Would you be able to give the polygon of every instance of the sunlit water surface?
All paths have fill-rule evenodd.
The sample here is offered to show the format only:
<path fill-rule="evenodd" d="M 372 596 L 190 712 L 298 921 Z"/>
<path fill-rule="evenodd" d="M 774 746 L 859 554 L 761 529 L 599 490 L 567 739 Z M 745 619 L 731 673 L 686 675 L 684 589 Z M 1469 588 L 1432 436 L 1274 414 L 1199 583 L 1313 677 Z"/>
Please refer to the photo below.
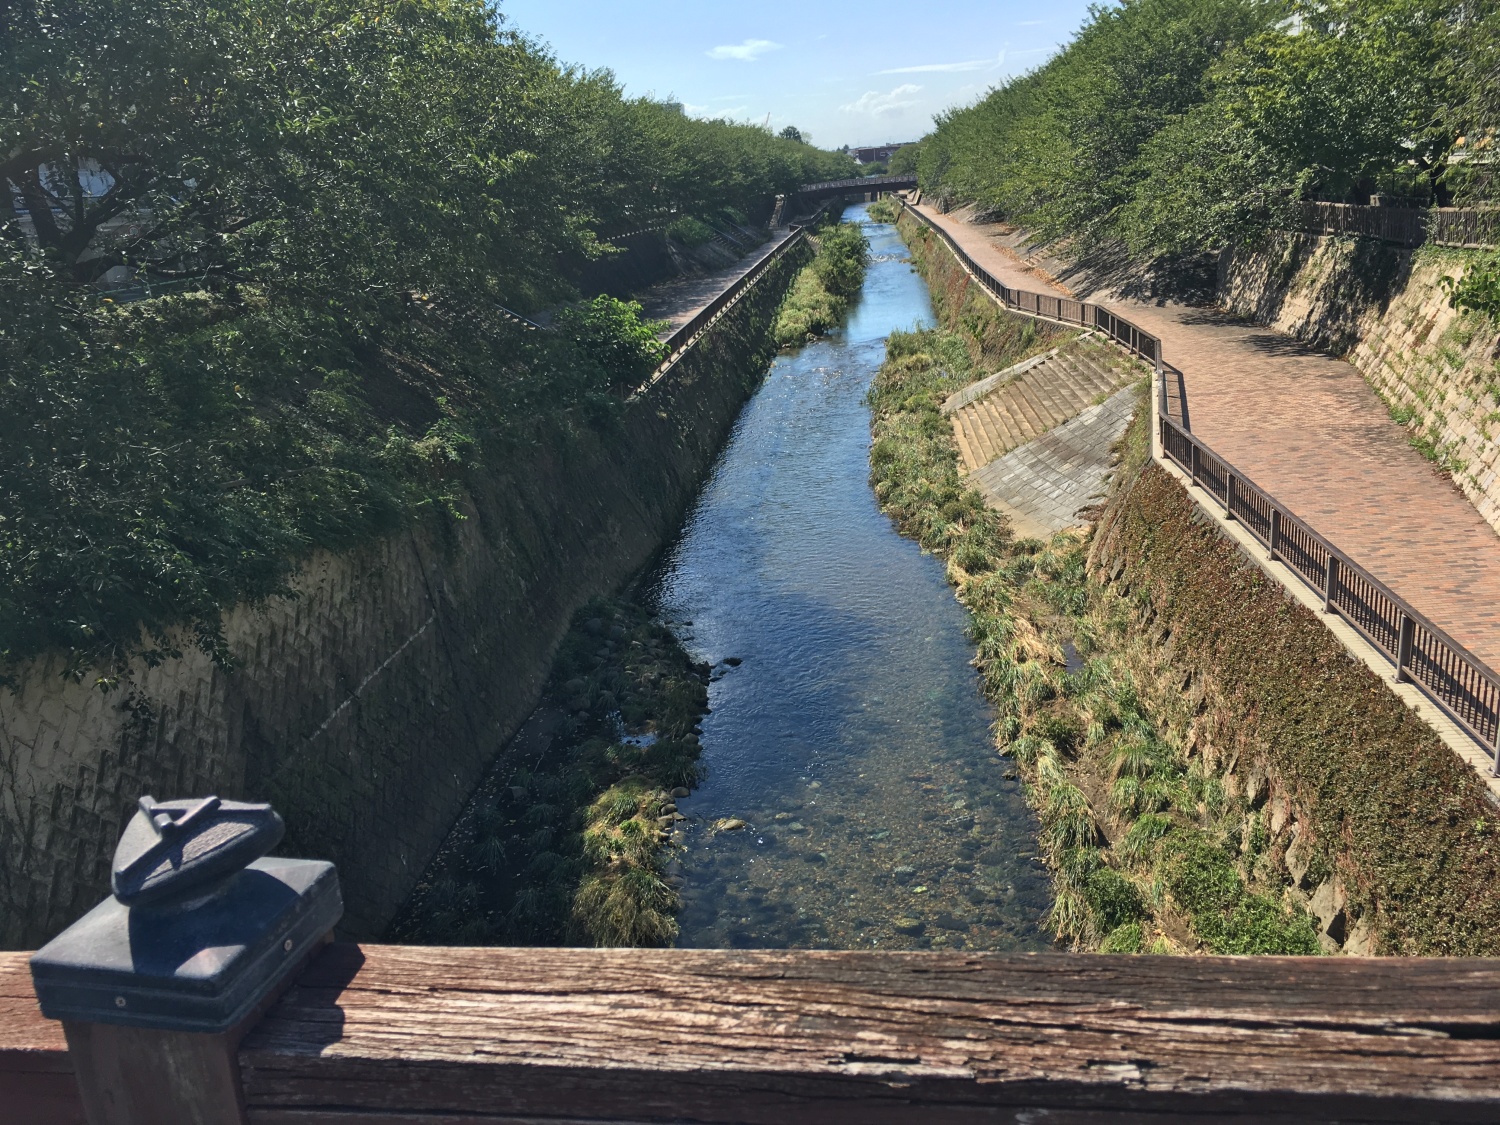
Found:
<path fill-rule="evenodd" d="M 942 564 L 896 533 L 879 509 L 868 482 L 869 410 L 865 399 L 891 330 L 933 324 L 930 298 L 893 226 L 870 223 L 862 206 L 844 216 L 864 223 L 874 258 L 861 296 L 843 331 L 776 361 L 765 383 L 744 411 L 718 467 L 654 584 L 655 605 L 693 653 L 717 667 L 702 737 L 707 780 L 683 801 L 681 946 L 718 947 L 1041 949 L 1049 944 L 1040 926 L 1048 906 L 1046 879 L 1036 859 L 1035 824 L 1007 762 L 994 751 L 988 730 L 995 716 L 980 695 L 964 613 L 946 582 Z M 742 830 L 715 831 L 715 823 L 732 817 L 748 823 Z"/>

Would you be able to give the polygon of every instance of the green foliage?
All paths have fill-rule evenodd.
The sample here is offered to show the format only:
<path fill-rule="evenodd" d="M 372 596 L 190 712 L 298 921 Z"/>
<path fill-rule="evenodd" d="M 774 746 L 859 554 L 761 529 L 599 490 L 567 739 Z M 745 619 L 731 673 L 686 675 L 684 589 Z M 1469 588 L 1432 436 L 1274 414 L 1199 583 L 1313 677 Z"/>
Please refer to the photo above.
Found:
<path fill-rule="evenodd" d="M 1286 909 L 1266 896 L 1248 891 L 1228 852 L 1196 835 L 1183 834 L 1170 836 L 1163 844 L 1159 870 L 1176 903 L 1190 916 L 1193 928 L 1211 952 L 1221 954 L 1317 955 L 1322 951 L 1310 918 L 1304 911 Z"/>
<path fill-rule="evenodd" d="M 554 322 L 555 338 L 564 353 L 592 370 L 589 380 L 598 390 L 635 388 L 654 372 L 665 357 L 666 347 L 658 336 L 664 325 L 641 320 L 641 305 L 602 295 L 589 302 L 562 310 Z"/>
<path fill-rule="evenodd" d="M 697 247 L 714 240 L 714 231 L 706 224 L 691 216 L 683 216 L 672 224 L 668 229 L 669 236 L 689 247 Z"/>
<path fill-rule="evenodd" d="M 892 175 L 908 175 L 918 172 L 922 147 L 919 143 L 904 145 L 893 154 L 888 162 L 888 173 Z"/>
<path fill-rule="evenodd" d="M 562 312 L 557 333 L 528 332 L 501 307 L 531 312 L 577 297 L 559 264 L 604 254 L 601 236 L 665 214 L 749 214 L 800 183 L 854 173 L 851 160 L 746 125 L 694 120 L 650 99 L 626 99 L 611 74 L 564 68 L 479 0 L 213 4 L 200 0 L 16 0 L 0 15 L 0 259 L 0 666 L 59 649 L 75 671 L 116 666 L 138 650 L 154 659 L 193 642 L 223 659 L 222 609 L 284 592 L 297 563 L 317 548 L 341 550 L 420 518 L 452 518 L 470 472 L 502 463 L 530 441 L 539 414 L 599 424 L 660 353 L 638 310 L 606 300 Z M 106 273 L 127 279 L 114 304 L 95 286 Z"/>
<path fill-rule="evenodd" d="M 778 344 L 784 346 L 799 344 L 828 330 L 838 323 L 862 285 L 867 267 L 869 245 L 860 227 L 852 223 L 842 223 L 822 231 L 816 257 L 797 277 L 781 308 L 773 332 Z"/>
<path fill-rule="evenodd" d="M 1459 277 L 1445 276 L 1440 279 L 1440 284 L 1449 296 L 1451 307 L 1482 313 L 1493 321 L 1500 321 L 1500 255 L 1488 254 L 1476 259 Z"/>
<path fill-rule="evenodd" d="M 1123 241 L 1139 252 L 1178 252 L 1243 242 L 1289 220 L 1299 199 L 1365 200 L 1376 189 L 1444 198 L 1465 168 L 1446 159 L 1464 128 L 1483 140 L 1493 121 L 1495 8 L 1460 0 L 1129 0 L 1117 6 L 1099 6 L 1070 45 L 1040 69 L 1013 81 L 975 105 L 944 115 L 917 160 L 924 190 L 977 204 L 1050 237 L 1080 237 L 1086 242 Z M 1477 176 L 1488 164 L 1468 165 Z"/>

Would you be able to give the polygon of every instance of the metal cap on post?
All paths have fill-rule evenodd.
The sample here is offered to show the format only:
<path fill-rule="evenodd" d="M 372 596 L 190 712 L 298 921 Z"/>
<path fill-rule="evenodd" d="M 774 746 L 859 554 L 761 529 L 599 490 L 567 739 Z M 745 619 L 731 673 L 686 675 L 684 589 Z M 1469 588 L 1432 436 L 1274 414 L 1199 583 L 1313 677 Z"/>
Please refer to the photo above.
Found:
<path fill-rule="evenodd" d="M 286 827 L 270 805 L 207 799 L 158 802 L 145 796 L 116 849 L 112 875 L 114 894 L 31 957 L 34 987 L 44 1016 L 62 1021 L 90 1125 L 155 1125 L 162 1122 L 237 1125 L 245 1120 L 236 1056 L 240 1037 L 314 950 L 326 940 L 344 911 L 337 875 L 331 862 L 261 858 L 281 840 Z"/>

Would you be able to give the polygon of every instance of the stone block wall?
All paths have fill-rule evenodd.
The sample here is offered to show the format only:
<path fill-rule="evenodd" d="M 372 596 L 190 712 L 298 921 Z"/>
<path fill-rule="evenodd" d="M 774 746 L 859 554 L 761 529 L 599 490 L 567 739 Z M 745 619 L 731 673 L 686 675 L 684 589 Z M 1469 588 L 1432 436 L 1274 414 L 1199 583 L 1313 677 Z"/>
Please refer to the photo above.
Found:
<path fill-rule="evenodd" d="M 1460 277 L 1472 254 L 1431 248 L 1413 252 L 1354 237 L 1280 234 L 1258 249 L 1227 256 L 1221 275 L 1221 296 L 1229 308 L 1316 345 L 1346 355 L 1385 400 L 1394 418 L 1409 427 L 1413 443 L 1447 473 L 1492 526 L 1500 531 L 1500 330 L 1484 316 L 1453 310 L 1440 283 L 1445 276 Z"/>
<path fill-rule="evenodd" d="M 489 472 L 472 479 L 464 519 L 436 521 L 344 555 L 318 554 L 307 561 L 296 583 L 297 597 L 235 608 L 225 620 L 234 668 L 220 667 L 195 649 L 153 668 L 138 664 L 110 691 L 63 678 L 61 656 L 13 670 L 15 689 L 0 689 L 0 947 L 35 948 L 107 894 L 109 864 L 120 830 L 143 792 L 162 798 L 208 794 L 273 801 L 289 824 L 281 854 L 331 859 L 339 865 L 348 911 L 341 932 L 352 939 L 376 938 L 409 892 L 488 764 L 535 705 L 556 644 L 578 605 L 615 588 L 646 564 L 674 534 L 745 401 L 775 352 L 768 331 L 781 297 L 810 251 L 804 248 L 783 259 L 653 391 L 599 430 L 568 422 L 541 423 Z"/>

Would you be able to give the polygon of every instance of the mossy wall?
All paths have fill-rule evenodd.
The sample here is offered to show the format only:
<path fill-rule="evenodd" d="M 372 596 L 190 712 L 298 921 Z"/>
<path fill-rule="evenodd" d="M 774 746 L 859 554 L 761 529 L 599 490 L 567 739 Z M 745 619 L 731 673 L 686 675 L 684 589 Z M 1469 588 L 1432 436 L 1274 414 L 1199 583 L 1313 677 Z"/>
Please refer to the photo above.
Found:
<path fill-rule="evenodd" d="M 1481 314 L 1454 310 L 1439 282 L 1445 277 L 1460 277 L 1474 256 L 1471 252 L 1430 247 L 1414 252 L 1365 238 L 1283 233 L 1271 236 L 1263 246 L 1227 255 L 1221 268 L 1220 293 L 1228 308 L 1349 359 L 1387 403 L 1394 419 L 1408 427 L 1413 445 L 1447 472 L 1490 524 L 1500 531 L 1500 328 Z"/>
<path fill-rule="evenodd" d="M 290 828 L 280 853 L 330 859 L 338 863 L 348 910 L 342 932 L 355 939 L 378 935 L 410 891 L 487 766 L 536 703 L 556 645 L 578 605 L 619 586 L 674 534 L 743 405 L 775 353 L 769 330 L 781 298 L 810 251 L 786 256 L 664 380 L 607 419 L 538 426 L 509 451 L 507 470 L 470 480 L 463 520 L 440 518 L 358 552 L 314 557 L 297 580 L 298 598 L 235 608 L 226 619 L 234 668 L 215 665 L 195 650 L 153 668 L 137 664 L 110 693 L 61 677 L 62 656 L 18 668 L 15 688 L 0 691 L 0 946 L 33 948 L 107 894 L 109 857 L 138 796 L 220 795 L 273 801 Z"/>
<path fill-rule="evenodd" d="M 1185 707 L 1187 751 L 1223 780 L 1227 795 L 1243 809 L 1243 834 L 1237 845 L 1245 861 L 1310 908 L 1331 941 L 1355 952 L 1430 955 L 1493 956 L 1500 949 L 1500 820 L 1474 773 L 1364 665 L 1355 661 L 1325 627 L 1244 556 L 1165 471 L 1151 463 L 1120 483 L 1096 531 L 1090 562 L 1094 577 L 1128 599 L 1151 661 L 1174 670 Z"/>

